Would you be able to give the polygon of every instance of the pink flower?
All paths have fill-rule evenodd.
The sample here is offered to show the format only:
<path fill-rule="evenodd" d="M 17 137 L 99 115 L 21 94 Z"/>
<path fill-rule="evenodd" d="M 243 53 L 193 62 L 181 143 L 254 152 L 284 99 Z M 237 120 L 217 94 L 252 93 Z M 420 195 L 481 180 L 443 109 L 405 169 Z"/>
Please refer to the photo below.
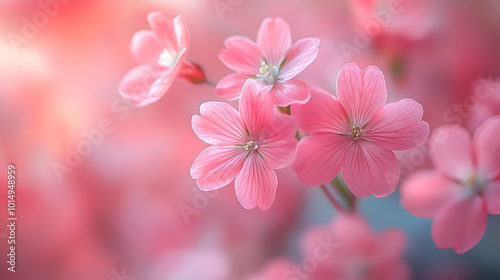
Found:
<path fill-rule="evenodd" d="M 366 197 L 372 193 L 377 197 L 386 196 L 394 191 L 399 179 L 399 167 L 393 150 L 404 150 L 416 147 L 427 138 L 429 131 L 428 123 L 421 121 L 423 113 L 422 106 L 412 99 L 405 99 L 385 105 L 387 97 L 386 87 L 382 73 L 377 67 L 371 66 L 362 71 L 355 63 L 345 65 L 341 70 L 337 82 L 337 91 L 338 99 L 318 88 L 311 89 L 311 99 L 305 105 L 293 104 L 291 108 L 292 115 L 298 117 L 299 127 L 310 134 L 299 142 L 296 159 L 292 166 L 301 181 L 308 186 L 320 185 L 331 180 L 342 170 L 342 176 L 352 192 L 359 197 Z"/>
<path fill-rule="evenodd" d="M 287 22 L 281 18 L 272 19 L 267 17 L 262 23 L 259 30 L 256 43 L 244 36 L 231 36 L 224 41 L 226 49 L 221 51 L 219 57 L 226 66 L 238 73 L 228 75 L 217 84 L 215 91 L 216 95 L 231 100 L 239 98 L 241 94 L 241 89 L 246 79 L 252 78 L 258 81 L 260 85 L 268 89 L 274 105 L 281 106 L 287 106 L 294 102 L 305 103 L 310 98 L 309 87 L 304 83 L 292 79 L 314 61 L 318 53 L 319 38 L 304 38 L 291 45 L 291 37 L 290 28 Z"/>
<path fill-rule="evenodd" d="M 435 130 L 433 137 L 431 158 L 436 168 L 435 170 L 421 170 L 411 175 L 401 186 L 402 204 L 411 214 L 425 218 L 433 218 L 432 231 L 432 236 L 438 248 L 452 248 L 457 253 L 464 253 L 476 245 L 481 239 L 486 229 L 487 223 L 487 213 L 494 215 L 500 214 L 500 141 L 498 141 L 498 131 L 500 131 L 500 116 L 494 116 L 485 121 L 475 132 L 473 139 L 465 129 L 457 125 L 447 125 Z"/>
<path fill-rule="evenodd" d="M 202 69 L 198 66 L 188 61 L 186 56 L 189 46 L 189 38 L 187 26 L 182 16 L 179 15 L 173 19 L 173 22 L 160 12 L 151 12 L 148 16 L 148 20 L 152 30 L 142 30 L 135 33 L 132 39 L 130 48 L 132 53 L 138 61 L 144 63 L 132 69 L 122 78 L 119 86 L 119 90 L 122 97 L 134 101 L 139 108 L 155 102 L 159 100 L 168 90 L 177 76 L 179 75 L 194 82 L 203 82 L 205 79 Z"/>
<path fill-rule="evenodd" d="M 274 200 L 278 181 L 274 169 L 279 169 L 291 164 L 295 156 L 296 145 L 297 141 L 294 137 L 297 127 L 295 118 L 285 115 L 275 115 L 270 95 L 261 92 L 262 90 L 258 83 L 252 80 L 248 80 L 243 87 L 242 97 L 240 101 L 240 113 L 228 104 L 220 102 L 207 102 L 202 104 L 200 110 L 201 116 L 195 115 L 192 119 L 192 127 L 197 136 L 205 142 L 213 145 L 202 152 L 195 160 L 191 168 L 191 177 L 196 179 L 200 189 L 206 191 L 217 189 L 229 184 L 235 178 L 235 188 L 238 199 L 244 208 L 249 209 L 258 206 L 263 210 L 269 209 Z"/>

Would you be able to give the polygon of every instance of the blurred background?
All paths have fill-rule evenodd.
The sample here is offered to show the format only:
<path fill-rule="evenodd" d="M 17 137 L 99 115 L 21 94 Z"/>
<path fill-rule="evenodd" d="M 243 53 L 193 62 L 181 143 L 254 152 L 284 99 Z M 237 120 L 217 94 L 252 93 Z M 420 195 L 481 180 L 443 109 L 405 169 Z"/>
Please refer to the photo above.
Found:
<path fill-rule="evenodd" d="M 500 112 L 500 1 L 446 0 L 442 1 L 376 0 L 342 1 L 320 0 L 155 0 L 144 1 L 102 0 L 0 0 L 0 168 L 0 216 L 0 279 L 72 280 L 76 279 L 135 280 L 180 279 L 238 280 L 257 275 L 276 259 L 285 258 L 298 264 L 303 260 L 302 240 L 311 228 L 329 224 L 337 214 L 318 188 L 307 188 L 299 182 L 290 168 L 278 171 L 279 184 L 275 202 L 268 211 L 242 209 L 236 198 L 232 184 L 216 192 L 202 193 L 188 173 L 193 160 L 207 146 L 192 133 L 190 121 L 203 101 L 218 100 L 212 86 L 179 79 L 158 103 L 139 109 L 119 97 L 117 86 L 122 76 L 137 63 L 129 52 L 130 39 L 137 30 L 149 28 L 146 18 L 149 11 L 158 10 L 171 17 L 182 13 L 190 30 L 190 59 L 204 67 L 208 80 L 215 83 L 231 72 L 216 57 L 229 35 L 241 34 L 255 40 L 261 21 L 266 17 L 282 17 L 290 23 L 293 41 L 306 37 L 320 37 L 319 56 L 297 78 L 333 93 L 338 72 L 345 63 L 355 61 L 361 66 L 376 65 L 385 73 L 390 102 L 405 97 L 414 98 L 424 106 L 424 118 L 433 129 L 445 123 L 459 123 L 473 132 L 486 118 Z M 463 255 L 436 248 L 430 236 L 431 220 L 416 218 L 401 207 L 399 191 L 381 200 L 370 197 L 360 201 L 360 210 L 376 233 L 398 226 L 407 234 L 403 260 L 410 268 L 412 279 L 500 279 L 500 216 L 489 216 L 487 231 L 478 245 Z M 16 273 L 8 271 L 7 184 L 7 166 L 10 162 L 16 166 L 16 216 Z M 398 154 L 403 179 L 413 171 L 430 166 L 428 144 Z"/>

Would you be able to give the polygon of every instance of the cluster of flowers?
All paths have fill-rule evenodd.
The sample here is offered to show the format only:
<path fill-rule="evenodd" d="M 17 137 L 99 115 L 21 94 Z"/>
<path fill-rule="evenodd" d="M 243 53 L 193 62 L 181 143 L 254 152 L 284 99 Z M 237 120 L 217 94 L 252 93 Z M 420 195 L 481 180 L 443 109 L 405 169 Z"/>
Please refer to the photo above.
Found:
<path fill-rule="evenodd" d="M 387 90 L 383 74 L 379 68 L 370 66 L 363 70 L 354 63 L 345 65 L 337 76 L 336 97 L 320 88 L 312 87 L 294 78 L 316 59 L 318 54 L 319 38 L 304 38 L 292 44 L 290 26 L 281 18 L 267 18 L 261 23 L 256 42 L 244 36 L 230 36 L 224 43 L 226 48 L 220 52 L 219 58 L 227 67 L 237 72 L 224 77 L 215 88 L 215 95 L 230 100 L 239 100 L 239 110 L 224 102 L 207 102 L 201 105 L 200 114 L 192 117 L 192 127 L 198 138 L 211 145 L 195 159 L 190 174 L 201 190 L 208 191 L 223 187 L 234 181 L 236 196 L 244 208 L 268 209 L 274 201 L 278 182 L 275 170 L 291 165 L 300 180 L 309 187 L 329 184 L 341 173 L 346 186 L 355 197 L 383 197 L 392 193 L 397 187 L 400 177 L 398 162 L 394 152 L 415 148 L 427 139 L 430 126 L 422 120 L 424 108 L 414 100 L 406 98 L 387 105 Z M 432 235 L 438 247 L 454 249 L 458 253 L 465 252 L 479 242 L 486 228 L 486 213 L 495 215 L 500 213 L 500 143 L 494 136 L 500 128 L 500 117 L 493 117 L 477 130 L 473 140 L 462 127 L 448 126 L 434 131 L 440 139 L 435 141 L 432 157 L 436 170 L 421 170 L 402 183 L 402 201 L 406 209 L 415 215 L 434 219 Z M 206 82 L 202 68 L 187 59 L 189 44 L 187 27 L 182 17 L 178 16 L 172 21 L 157 11 L 147 17 L 152 30 L 138 31 L 131 41 L 131 53 L 143 64 L 133 69 L 123 78 L 120 88 L 121 95 L 141 107 L 159 100 L 168 90 L 178 75 L 196 83 Z"/>

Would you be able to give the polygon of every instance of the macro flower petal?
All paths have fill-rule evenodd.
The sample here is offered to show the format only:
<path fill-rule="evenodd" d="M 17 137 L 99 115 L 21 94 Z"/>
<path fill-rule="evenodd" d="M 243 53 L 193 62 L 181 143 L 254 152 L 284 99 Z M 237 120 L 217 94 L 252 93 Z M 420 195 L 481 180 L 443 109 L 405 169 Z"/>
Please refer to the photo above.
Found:
<path fill-rule="evenodd" d="M 156 64 L 159 59 L 159 55 L 163 50 L 162 44 L 155 33 L 150 30 L 142 30 L 137 32 L 133 35 L 130 47 L 131 52 L 138 61 L 145 64 Z"/>
<path fill-rule="evenodd" d="M 221 102 L 205 102 L 200 107 L 201 116 L 195 115 L 192 118 L 192 126 L 195 133 L 200 139 L 207 143 L 214 145 L 241 145 L 245 140 L 245 130 L 244 125 L 236 109 L 227 103 Z"/>
<path fill-rule="evenodd" d="M 254 140 L 259 140 L 263 133 L 270 125 L 274 115 L 273 105 L 270 96 L 261 88 L 260 84 L 252 79 L 248 79 L 243 86 L 242 95 L 239 106 L 241 118 L 247 129 L 250 137 Z"/>
<path fill-rule="evenodd" d="M 337 81 L 337 95 L 341 103 L 344 107 L 353 125 L 362 127 L 371 120 L 374 114 L 385 105 L 387 98 L 387 90 L 383 74 L 380 69 L 374 66 L 370 66 L 362 71 L 356 63 L 348 63 L 340 71 Z"/>
<path fill-rule="evenodd" d="M 344 157 L 344 165 L 342 171 L 342 175 L 346 183 L 349 187 L 353 194 L 359 197 L 368 197 L 372 192 L 375 197 L 383 197 L 389 195 L 396 189 L 400 174 L 398 163 L 396 157 L 392 151 L 382 149 L 371 143 L 363 141 L 358 141 L 350 146 Z"/>
<path fill-rule="evenodd" d="M 376 114 L 366 127 L 367 134 L 365 139 L 384 149 L 393 150 L 405 150 L 415 148 L 428 138 L 429 130 L 429 126 L 426 122 L 421 121 L 423 114 L 423 109 L 421 105 L 412 99 L 407 98 L 386 105 L 380 110 Z"/>
<path fill-rule="evenodd" d="M 261 51 L 257 44 L 248 38 L 243 36 L 231 36 L 224 41 L 225 49 L 220 52 L 219 59 L 229 68 L 241 74 L 249 76 L 254 76 L 259 73 L 263 56 Z"/>
<path fill-rule="evenodd" d="M 310 97 L 310 87 L 302 81 L 294 80 L 290 80 L 288 81 L 277 81 L 274 85 L 270 90 L 270 95 L 272 96 L 273 104 L 281 107 L 285 107 L 293 103 L 297 103 L 302 104 L 306 103 Z"/>
<path fill-rule="evenodd" d="M 167 50 L 177 52 L 184 48 L 188 48 L 189 37 L 188 33 L 188 29 L 186 23 L 181 15 L 176 16 L 173 21 L 160 12 L 155 11 L 148 14 L 148 20 L 152 30 L 154 31 Z"/>
<path fill-rule="evenodd" d="M 198 155 L 193 164 L 190 170 L 191 177 L 197 180 L 197 184 L 200 189 L 204 191 L 208 191 L 220 188 L 230 183 L 235 178 L 242 168 L 244 163 L 246 154 L 240 147 L 213 146 L 208 148 L 207 148 Z"/>
<path fill-rule="evenodd" d="M 498 138 L 498 133 L 500 130 L 500 116 L 493 116 L 486 120 L 475 132 L 473 140 L 473 147 L 477 162 L 477 171 L 482 175 L 491 179 L 495 178 L 500 172 L 500 142 Z"/>
<path fill-rule="evenodd" d="M 157 79 L 161 77 L 165 73 L 161 71 L 156 67 L 150 65 L 144 64 L 145 65 L 140 65 L 133 68 L 123 77 L 120 83 L 119 88 L 120 95 L 124 98 L 133 102 L 139 107 L 147 102 L 150 89 Z"/>
<path fill-rule="evenodd" d="M 218 82 L 215 89 L 215 94 L 220 97 L 230 100 L 234 100 L 240 98 L 242 93 L 242 89 L 245 81 L 250 78 L 246 75 L 240 74 L 229 74 Z"/>
<path fill-rule="evenodd" d="M 500 214 L 500 182 L 498 181 L 494 181 L 486 185 L 482 193 L 482 195 L 485 201 L 487 212 L 492 215 L 496 215 Z"/>
<path fill-rule="evenodd" d="M 293 78 L 302 71 L 317 58 L 318 52 L 319 39 L 315 38 L 305 38 L 295 42 L 290 48 L 286 56 L 286 59 L 280 71 L 278 78 L 285 80 L 289 80 Z"/>
<path fill-rule="evenodd" d="M 264 139 L 258 143 L 259 147 L 259 152 L 273 169 L 280 169 L 289 165 L 294 161 L 296 153 L 297 140 L 295 137 L 297 130 L 297 120 L 293 117 L 286 115 L 276 115 L 272 121 Z"/>
<path fill-rule="evenodd" d="M 456 253 L 461 254 L 469 250 L 477 244 L 482 238 L 485 232 L 487 224 L 487 215 L 483 199 L 475 194 L 464 199 L 460 199 L 449 203 L 440 211 L 439 211 L 434 219 L 432 226 L 432 236 L 437 248 L 444 249 L 452 247 Z"/>
<path fill-rule="evenodd" d="M 267 210 L 272 204 L 275 198 L 276 190 L 278 182 L 277 177 L 275 172 L 257 152 L 250 152 L 245 160 L 242 168 L 240 172 L 236 177 L 235 182 L 235 189 L 238 200 L 245 209 L 250 209 L 257 206 L 263 210 Z"/>
<path fill-rule="evenodd" d="M 257 42 L 258 46 L 262 49 L 266 62 L 274 65 L 279 66 L 284 58 L 286 57 L 287 52 L 291 45 L 291 33 L 290 28 L 287 22 L 283 19 L 278 17 L 274 19 L 270 18 L 264 19 L 262 23 L 258 32 L 257 38 Z"/>

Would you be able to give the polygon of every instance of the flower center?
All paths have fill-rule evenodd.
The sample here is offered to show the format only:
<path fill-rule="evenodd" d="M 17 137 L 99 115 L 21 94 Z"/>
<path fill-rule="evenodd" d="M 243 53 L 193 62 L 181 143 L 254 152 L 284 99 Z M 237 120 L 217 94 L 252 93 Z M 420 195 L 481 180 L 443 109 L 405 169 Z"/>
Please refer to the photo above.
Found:
<path fill-rule="evenodd" d="M 276 74 L 277 67 L 268 65 L 267 62 L 263 61 L 261 62 L 261 66 L 259 70 L 259 74 L 256 75 L 256 77 L 260 78 L 264 78 L 269 85 L 273 84 L 275 83 L 277 72 Z"/>
<path fill-rule="evenodd" d="M 256 142 L 252 140 L 252 141 L 247 142 L 245 146 L 244 144 L 244 149 L 248 151 L 248 150 L 252 149 L 255 150 L 259 147 L 258 146 Z"/>
<path fill-rule="evenodd" d="M 359 138 L 364 136 L 365 134 L 365 133 L 362 128 L 360 128 L 356 126 L 352 126 L 352 132 L 350 132 L 347 134 L 353 138 L 353 140 L 357 140 Z"/>
<path fill-rule="evenodd" d="M 486 178 L 481 178 L 481 177 L 474 174 L 465 181 L 464 184 L 470 188 L 471 190 L 472 191 L 477 194 L 481 194 L 484 188 L 488 183 L 488 180 L 484 179 Z"/>
<path fill-rule="evenodd" d="M 166 49 L 164 49 L 162 53 L 160 53 L 159 57 L 158 64 L 166 67 L 171 68 L 174 66 L 177 61 L 178 57 L 177 53 L 173 52 L 170 52 Z"/>

